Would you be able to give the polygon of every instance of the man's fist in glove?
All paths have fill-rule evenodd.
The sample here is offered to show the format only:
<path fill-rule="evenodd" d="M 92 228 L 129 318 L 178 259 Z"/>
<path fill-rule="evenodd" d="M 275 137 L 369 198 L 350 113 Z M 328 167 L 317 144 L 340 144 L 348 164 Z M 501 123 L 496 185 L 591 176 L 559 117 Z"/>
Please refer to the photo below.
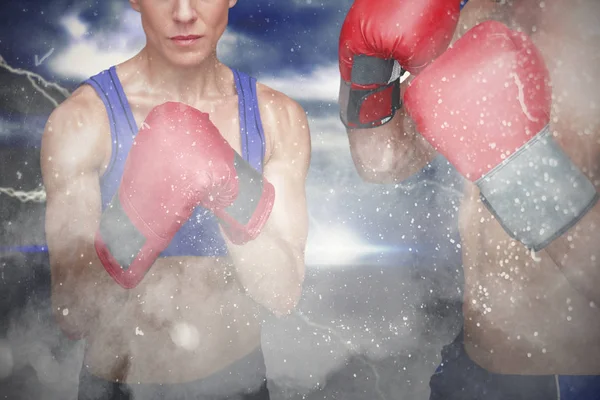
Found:
<path fill-rule="evenodd" d="M 446 49 L 452 39 L 458 20 L 460 8 L 460 0 L 356 0 L 350 9 L 342 26 L 339 43 L 339 64 L 341 79 L 339 102 L 341 119 L 347 128 L 367 128 L 381 125 L 389 121 L 401 105 L 400 78 L 403 69 L 416 74 Z"/>

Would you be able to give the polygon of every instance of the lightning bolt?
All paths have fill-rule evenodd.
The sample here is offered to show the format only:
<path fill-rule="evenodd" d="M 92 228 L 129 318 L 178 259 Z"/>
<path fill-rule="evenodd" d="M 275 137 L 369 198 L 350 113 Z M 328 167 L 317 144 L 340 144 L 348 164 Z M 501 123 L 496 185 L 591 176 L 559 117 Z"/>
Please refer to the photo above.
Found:
<path fill-rule="evenodd" d="M 42 83 L 43 86 L 47 88 L 48 87 L 54 88 L 66 97 L 70 95 L 69 91 L 61 86 L 55 83 L 46 81 L 42 76 L 33 72 L 23 69 L 13 67 L 8 64 L 0 54 L 0 67 L 12 73 L 19 75 L 26 76 L 34 88 L 39 92 L 56 107 L 60 104 L 43 88 L 36 82 L 36 80 Z"/>
<path fill-rule="evenodd" d="M 307 325 L 318 329 L 322 331 L 325 331 L 330 335 L 334 337 L 347 348 L 350 354 L 358 359 L 371 368 L 375 377 L 375 389 L 378 394 L 380 399 L 387 400 L 387 398 L 380 387 L 380 376 L 375 365 L 367 358 L 362 354 L 359 353 L 360 347 L 344 337 L 340 332 L 327 325 L 323 325 L 310 320 L 306 315 L 299 313 L 295 314 Z"/>

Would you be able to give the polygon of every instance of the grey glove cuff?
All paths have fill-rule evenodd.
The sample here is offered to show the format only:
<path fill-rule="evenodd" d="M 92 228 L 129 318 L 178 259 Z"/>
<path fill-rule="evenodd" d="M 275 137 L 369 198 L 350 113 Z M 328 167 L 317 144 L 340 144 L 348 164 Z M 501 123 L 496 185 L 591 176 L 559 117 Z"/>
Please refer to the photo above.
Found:
<path fill-rule="evenodd" d="M 361 129 L 370 128 L 382 125 L 390 121 L 396 112 L 402 105 L 400 89 L 400 81 L 403 71 L 398 62 L 392 59 L 382 59 L 377 57 L 362 55 L 355 55 L 353 61 L 351 75 L 349 83 L 341 78 L 339 95 L 340 119 L 347 128 L 357 128 Z"/>
<path fill-rule="evenodd" d="M 594 186 L 562 150 L 558 144 L 553 140 L 548 125 L 541 132 L 487 174 L 475 182 L 481 193 L 481 198 L 509 235 L 535 251 L 542 249 L 573 226 L 594 206 L 598 199 L 598 194 Z"/>
<path fill-rule="evenodd" d="M 363 129 L 377 127 L 388 123 L 393 117 L 396 111 L 402 107 L 402 102 L 400 94 L 400 88 L 399 79 L 388 85 L 379 87 L 375 89 L 361 89 L 353 88 L 351 84 L 342 80 L 340 86 L 339 100 L 340 110 L 340 119 L 346 128 Z M 375 117 L 368 118 L 366 122 L 361 122 L 361 116 L 364 111 L 364 103 L 373 97 L 381 99 L 388 98 L 389 107 L 381 107 Z"/>
<path fill-rule="evenodd" d="M 147 241 L 146 237 L 135 227 L 124 210 L 117 191 L 108 206 L 104 211 L 101 216 L 98 233 L 106 248 L 118 263 L 123 270 L 128 270 Z"/>

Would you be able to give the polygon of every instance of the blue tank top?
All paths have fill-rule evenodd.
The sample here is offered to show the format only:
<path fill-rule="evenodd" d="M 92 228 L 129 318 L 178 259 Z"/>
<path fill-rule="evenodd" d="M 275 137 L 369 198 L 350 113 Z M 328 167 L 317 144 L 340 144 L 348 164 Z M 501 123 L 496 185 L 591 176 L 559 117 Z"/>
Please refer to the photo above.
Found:
<path fill-rule="evenodd" d="M 106 208 L 119 187 L 126 159 L 138 129 L 123 89 L 114 66 L 86 80 L 81 84 L 88 84 L 94 88 L 104 104 L 108 115 L 111 129 L 112 147 L 111 159 L 106 171 L 100 181 L 102 211 Z M 222 256 L 227 254 L 227 249 L 216 219 L 211 212 L 204 208 L 198 206 L 191 217 L 176 234 L 167 248 L 162 252 L 160 256 Z M 262 173 L 265 145 L 265 139 L 259 112 L 256 90 L 256 79 L 232 68 L 238 99 L 241 142 L 241 155 L 258 171 Z"/>

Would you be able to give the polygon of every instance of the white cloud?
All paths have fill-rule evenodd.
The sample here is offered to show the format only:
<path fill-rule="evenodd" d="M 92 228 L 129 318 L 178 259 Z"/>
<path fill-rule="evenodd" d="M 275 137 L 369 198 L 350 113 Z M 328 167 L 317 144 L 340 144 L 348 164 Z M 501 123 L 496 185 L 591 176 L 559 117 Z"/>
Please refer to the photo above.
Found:
<path fill-rule="evenodd" d="M 72 45 L 52 61 L 50 65 L 54 72 L 65 77 L 83 79 L 93 75 L 111 66 L 124 61 L 134 55 L 138 51 L 134 50 L 121 49 L 105 51 L 98 48 L 97 44 L 89 41 L 84 41 Z"/>
<path fill-rule="evenodd" d="M 349 148 L 349 144 L 345 129 L 336 113 L 331 115 L 310 119 L 309 123 L 311 134 L 313 150 L 319 150 L 330 151 L 340 150 L 347 151 Z"/>
<path fill-rule="evenodd" d="M 77 15 L 67 15 L 61 20 L 61 24 L 69 33 L 72 37 L 78 39 L 82 37 L 88 30 L 87 26 L 84 22 L 79 19 Z"/>
<path fill-rule="evenodd" d="M 111 66 L 124 61 L 136 54 L 145 45 L 145 37 L 141 24 L 139 14 L 130 9 L 123 11 L 119 28 L 90 34 L 86 26 L 77 15 L 71 15 L 60 21 L 71 37 L 71 42 L 67 47 L 50 59 L 49 64 L 52 71 L 63 77 L 79 79 L 84 79 L 97 73 Z"/>
<path fill-rule="evenodd" d="M 234 32 L 229 29 L 226 29 L 219 41 L 217 46 L 217 50 L 219 57 L 223 61 L 237 56 L 238 52 L 238 47 L 244 44 L 239 42 L 245 41 L 244 40 L 243 36 Z"/>
<path fill-rule="evenodd" d="M 248 73 L 257 69 L 262 70 L 268 67 L 273 67 L 274 61 L 281 57 L 280 50 L 273 42 L 259 40 L 229 28 L 224 33 L 219 42 L 217 48 L 217 53 L 219 58 L 223 63 L 232 67 L 238 67 Z"/>
<path fill-rule="evenodd" d="M 304 75 L 294 71 L 287 71 L 277 76 L 271 77 L 261 77 L 261 82 L 297 100 L 316 100 L 333 102 L 337 102 L 340 78 L 338 63 L 321 66 L 318 66 L 309 74 Z"/>

